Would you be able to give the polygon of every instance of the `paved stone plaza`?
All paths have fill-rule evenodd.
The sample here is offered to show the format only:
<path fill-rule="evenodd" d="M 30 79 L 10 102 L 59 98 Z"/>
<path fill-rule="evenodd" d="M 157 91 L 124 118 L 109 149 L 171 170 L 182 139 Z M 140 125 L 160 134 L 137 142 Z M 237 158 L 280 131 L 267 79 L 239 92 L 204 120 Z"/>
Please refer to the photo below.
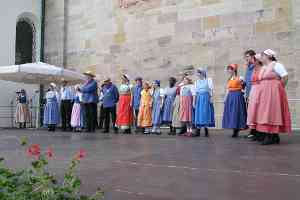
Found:
<path fill-rule="evenodd" d="M 232 139 L 228 131 L 214 131 L 210 138 L 195 138 L 173 137 L 165 135 L 161 136 L 121 135 L 85 134 L 58 133 L 50 134 L 46 131 L 34 130 L 0 130 L 0 152 L 7 160 L 9 166 L 20 167 L 26 165 L 27 159 L 18 143 L 21 136 L 27 136 L 32 143 L 39 143 L 45 148 L 51 144 L 55 151 L 55 159 L 51 161 L 50 166 L 58 176 L 62 176 L 62 168 L 66 166 L 71 156 L 80 148 L 86 149 L 88 154 L 81 164 L 78 172 L 84 181 L 83 192 L 88 193 L 95 191 L 98 186 L 104 189 L 107 200 L 270 200 L 280 200 L 284 199 L 293 200 L 298 200 L 300 195 L 300 164 L 299 160 L 300 150 L 300 134 L 295 133 L 292 137 L 283 136 L 281 145 L 263 146 L 253 143 L 242 138 Z"/>

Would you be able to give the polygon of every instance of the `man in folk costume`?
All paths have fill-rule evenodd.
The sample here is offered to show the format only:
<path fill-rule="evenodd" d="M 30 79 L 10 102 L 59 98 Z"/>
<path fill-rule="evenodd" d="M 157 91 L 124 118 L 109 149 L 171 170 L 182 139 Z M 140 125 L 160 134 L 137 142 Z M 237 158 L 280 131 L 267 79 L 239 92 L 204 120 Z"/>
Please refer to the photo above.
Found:
<path fill-rule="evenodd" d="M 104 121 L 104 129 L 103 133 L 109 133 L 110 123 L 110 118 L 112 121 L 112 123 L 115 133 L 119 132 L 116 126 L 116 106 L 119 100 L 119 93 L 118 89 L 112 82 L 110 78 L 106 78 L 104 81 L 104 82 L 103 86 L 101 90 L 102 96 L 103 115 Z"/>
<path fill-rule="evenodd" d="M 60 92 L 60 97 L 61 101 L 60 108 L 62 124 L 62 131 L 66 131 L 67 129 L 72 130 L 71 125 L 71 116 L 72 112 L 73 102 L 75 96 L 75 92 L 73 87 L 66 85 L 69 83 L 65 80 L 63 80 L 63 83 Z"/>
<path fill-rule="evenodd" d="M 132 95 L 132 104 L 134 112 L 134 116 L 135 128 L 136 128 L 135 132 L 137 133 L 142 132 L 141 127 L 139 127 L 137 121 L 138 123 L 138 118 L 140 105 L 141 97 L 141 93 L 143 89 L 143 79 L 141 77 L 137 77 L 135 80 L 136 83 L 134 87 L 133 86 Z"/>
<path fill-rule="evenodd" d="M 85 123 L 86 128 L 86 132 L 95 132 L 96 127 L 97 123 L 97 111 L 98 95 L 97 90 L 98 88 L 96 80 L 94 80 L 95 76 L 91 71 L 88 71 L 83 74 L 88 78 L 84 84 L 81 89 L 82 94 L 82 98 L 85 114 L 85 119 L 86 125 Z"/>
<path fill-rule="evenodd" d="M 246 62 L 247 67 L 245 77 L 245 94 L 246 104 L 248 107 L 250 93 L 252 88 L 252 78 L 255 66 L 256 61 L 255 56 L 256 55 L 255 51 L 250 49 L 251 50 L 247 50 L 244 54 L 244 58 Z M 246 136 L 248 138 L 252 138 L 256 135 L 255 130 L 251 129 L 250 133 Z"/>

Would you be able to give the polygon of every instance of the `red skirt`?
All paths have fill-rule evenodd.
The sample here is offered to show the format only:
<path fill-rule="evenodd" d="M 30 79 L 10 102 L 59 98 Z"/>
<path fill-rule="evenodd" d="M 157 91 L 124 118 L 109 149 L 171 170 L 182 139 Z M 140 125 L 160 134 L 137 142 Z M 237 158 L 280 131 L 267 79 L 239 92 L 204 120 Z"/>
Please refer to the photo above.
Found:
<path fill-rule="evenodd" d="M 128 128 L 132 125 L 133 119 L 133 111 L 131 105 L 131 96 L 129 95 L 121 95 L 119 100 L 117 112 L 117 116 L 116 125 L 121 128 Z"/>
<path fill-rule="evenodd" d="M 289 109 L 288 101 L 286 93 L 283 84 L 280 80 L 265 80 L 260 83 L 259 88 L 256 95 L 253 95 L 257 98 L 257 102 L 254 106 L 253 111 L 251 111 L 251 118 L 248 122 L 250 128 L 255 129 L 261 132 L 272 133 L 291 133 L 291 117 Z"/>
<path fill-rule="evenodd" d="M 192 122 L 192 112 L 193 106 L 192 108 L 193 101 L 193 97 L 191 96 L 180 96 L 180 121 L 183 122 Z"/>

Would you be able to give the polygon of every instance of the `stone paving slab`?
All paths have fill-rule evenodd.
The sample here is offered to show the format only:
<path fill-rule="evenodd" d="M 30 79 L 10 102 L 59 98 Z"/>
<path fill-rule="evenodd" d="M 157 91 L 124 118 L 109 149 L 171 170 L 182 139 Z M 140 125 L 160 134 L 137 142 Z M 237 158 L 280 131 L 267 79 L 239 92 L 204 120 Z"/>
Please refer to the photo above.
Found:
<path fill-rule="evenodd" d="M 7 164 L 16 168 L 28 164 L 28 160 L 23 154 L 23 149 L 17 144 L 22 136 L 28 137 L 31 143 L 40 143 L 42 147 L 53 146 L 55 153 L 55 159 L 50 162 L 50 168 L 60 177 L 71 156 L 80 148 L 87 149 L 88 155 L 79 166 L 78 173 L 84 183 L 82 193 L 91 193 L 99 186 L 105 190 L 105 199 L 110 200 L 214 200 L 264 200 L 268 199 L 277 200 L 287 199 L 296 200 L 300 199 L 300 163 L 299 159 L 300 151 L 300 134 L 294 134 L 290 136 L 282 136 L 282 145 L 262 146 L 242 138 L 236 139 L 230 138 L 230 132 L 214 130 L 210 138 L 189 138 L 168 136 L 165 134 L 161 136 L 126 135 L 106 135 L 99 133 L 93 134 L 79 133 L 65 133 L 57 132 L 53 134 L 42 130 L 0 130 L 0 156 L 5 156 Z"/>

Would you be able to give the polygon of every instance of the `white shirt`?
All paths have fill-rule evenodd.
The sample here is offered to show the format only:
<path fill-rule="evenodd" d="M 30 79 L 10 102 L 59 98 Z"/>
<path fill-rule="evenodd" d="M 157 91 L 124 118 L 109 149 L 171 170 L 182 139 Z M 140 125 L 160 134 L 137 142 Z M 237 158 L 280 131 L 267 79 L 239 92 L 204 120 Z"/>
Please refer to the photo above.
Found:
<path fill-rule="evenodd" d="M 73 87 L 67 86 L 63 87 L 62 87 L 60 91 L 61 99 L 62 100 L 73 100 L 75 95 L 75 91 L 74 91 Z"/>
<path fill-rule="evenodd" d="M 164 97 L 165 95 L 164 89 L 161 88 L 159 89 L 160 97 Z M 151 89 L 150 93 L 153 97 L 154 93 L 154 89 Z"/>
<path fill-rule="evenodd" d="M 213 88 L 214 90 L 213 80 L 211 78 L 207 78 L 208 86 L 210 90 L 210 95 L 213 96 Z M 196 81 L 193 86 L 192 88 L 191 86 L 192 95 L 195 96 L 196 96 L 197 91 L 196 90 L 197 86 L 195 85 L 197 85 L 197 81 Z"/>
<path fill-rule="evenodd" d="M 285 67 L 280 63 L 276 62 L 274 67 L 273 69 L 276 74 L 282 78 L 283 78 L 283 77 L 288 75 L 288 73 Z"/>
<path fill-rule="evenodd" d="M 55 91 L 48 91 L 46 94 L 46 98 L 48 99 L 56 97 L 57 99 L 58 100 L 59 100 L 59 96 L 57 92 Z"/>

